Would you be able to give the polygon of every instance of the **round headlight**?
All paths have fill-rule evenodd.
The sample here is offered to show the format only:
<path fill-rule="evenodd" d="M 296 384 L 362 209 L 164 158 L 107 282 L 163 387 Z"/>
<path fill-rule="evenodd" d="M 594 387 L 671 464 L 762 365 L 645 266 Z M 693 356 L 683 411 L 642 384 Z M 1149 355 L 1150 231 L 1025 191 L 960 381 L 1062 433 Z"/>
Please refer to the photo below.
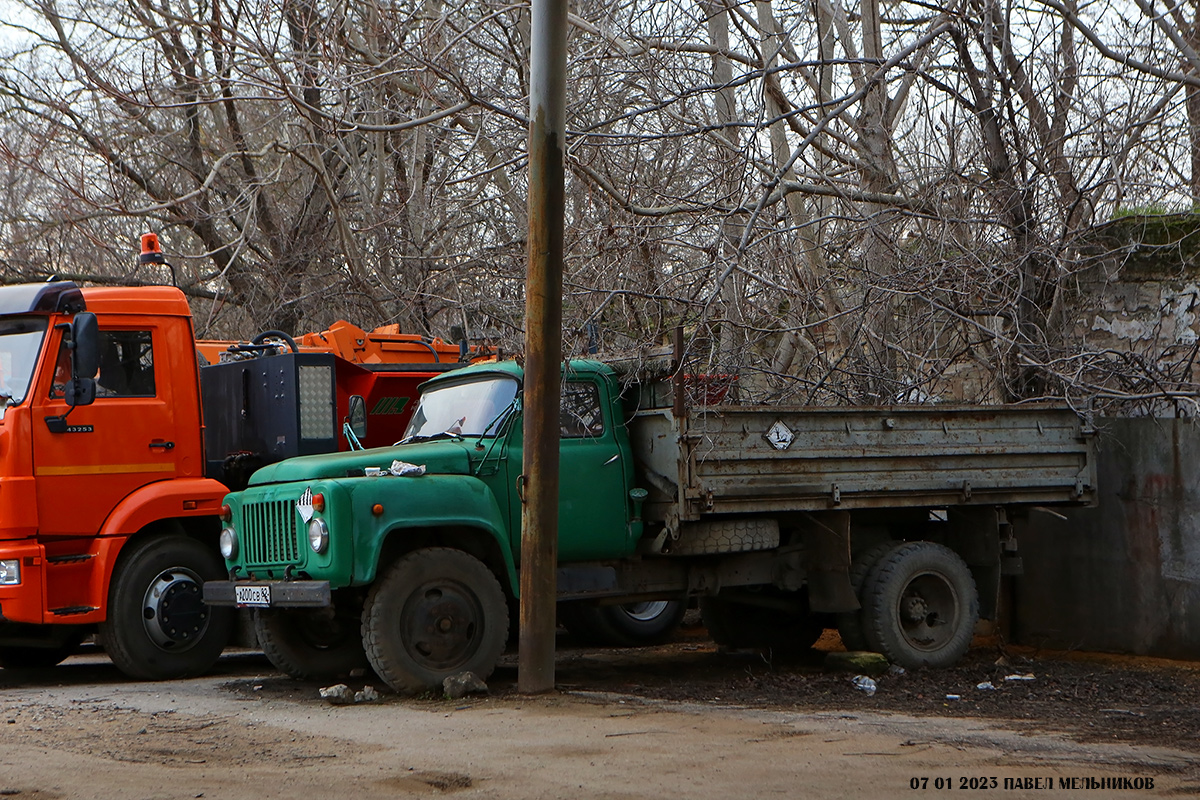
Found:
<path fill-rule="evenodd" d="M 238 538 L 235 530 L 231 528 L 223 528 L 219 538 L 219 548 L 222 556 L 227 560 L 232 560 L 238 556 Z"/>
<path fill-rule="evenodd" d="M 310 545 L 313 551 L 319 554 L 324 552 L 327 548 L 329 539 L 329 535 L 327 525 L 322 519 L 314 518 L 308 523 L 308 536 Z"/>

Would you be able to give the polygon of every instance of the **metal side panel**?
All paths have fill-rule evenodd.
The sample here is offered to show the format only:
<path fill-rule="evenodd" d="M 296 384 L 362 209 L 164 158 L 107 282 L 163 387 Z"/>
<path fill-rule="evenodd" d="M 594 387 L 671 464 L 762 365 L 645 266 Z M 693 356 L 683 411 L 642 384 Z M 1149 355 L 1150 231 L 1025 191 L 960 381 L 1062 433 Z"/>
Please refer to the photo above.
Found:
<path fill-rule="evenodd" d="M 680 439 L 673 414 L 668 408 L 637 412 L 630 424 L 632 450 L 638 474 L 637 484 L 649 492 L 648 503 L 652 505 L 672 504 L 679 502 L 679 485 L 684 476 L 680 461 L 681 456 Z"/>
<path fill-rule="evenodd" d="M 970 407 L 904 406 L 875 408 L 793 408 L 727 407 L 690 417 L 685 438 L 689 450 L 683 519 L 703 513 L 743 513 L 840 508 L 1030 503 L 1078 503 L 1090 501 L 1095 484 L 1091 442 L 1075 412 L 1063 407 Z"/>

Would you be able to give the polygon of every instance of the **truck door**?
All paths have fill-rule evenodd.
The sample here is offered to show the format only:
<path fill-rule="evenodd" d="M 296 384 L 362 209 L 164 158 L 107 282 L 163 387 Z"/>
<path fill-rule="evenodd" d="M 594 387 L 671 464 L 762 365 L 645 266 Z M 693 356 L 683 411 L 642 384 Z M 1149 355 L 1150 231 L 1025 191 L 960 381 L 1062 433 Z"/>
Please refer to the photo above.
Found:
<path fill-rule="evenodd" d="M 69 433 L 51 433 L 42 418 L 67 413 L 62 388 L 71 364 L 59 330 L 48 353 L 58 353 L 54 371 L 39 383 L 40 409 L 33 421 L 34 457 L 39 528 L 42 535 L 78 536 L 96 534 L 107 516 L 120 501 L 142 485 L 175 477 L 181 456 L 198 461 L 197 444 L 176 436 L 174 393 L 170 385 L 165 334 L 158 324 L 132 325 L 118 329 L 101 328 L 100 369 L 97 378 L 97 395 L 94 404 L 73 408 L 67 418 Z M 199 436 L 199 420 L 193 421 L 193 438 Z M 194 403 L 181 402 L 183 415 Z"/>
<path fill-rule="evenodd" d="M 575 381 L 564 379 L 562 386 L 560 424 L 559 553 L 562 560 L 604 559 L 625 556 L 628 537 L 628 458 L 618 446 L 615 427 L 620 421 L 609 419 L 598 385 L 591 381 Z"/>
<path fill-rule="evenodd" d="M 628 554 L 629 487 L 629 456 L 620 449 L 614 428 L 621 421 L 610 419 L 598 384 L 589 380 L 571 380 L 564 375 L 561 401 L 560 426 L 559 560 L 568 561 L 617 558 Z M 522 427 L 518 424 L 510 434 L 508 462 L 512 484 L 521 473 Z M 519 556 L 521 503 L 515 502 L 511 506 L 513 549 Z"/>

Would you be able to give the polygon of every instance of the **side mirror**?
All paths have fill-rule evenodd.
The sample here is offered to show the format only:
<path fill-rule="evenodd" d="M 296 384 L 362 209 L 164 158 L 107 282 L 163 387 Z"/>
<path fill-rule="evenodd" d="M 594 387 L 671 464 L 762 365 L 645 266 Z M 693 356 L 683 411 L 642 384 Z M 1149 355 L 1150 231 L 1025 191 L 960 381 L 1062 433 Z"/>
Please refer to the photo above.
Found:
<path fill-rule="evenodd" d="M 77 377 L 94 378 L 99 368 L 99 356 L 100 340 L 96 315 L 87 311 L 76 314 L 71 324 L 72 351 L 72 372 Z"/>
<path fill-rule="evenodd" d="M 67 404 L 72 407 L 93 404 L 96 394 L 96 381 L 92 378 L 73 377 L 64 388 L 64 398 Z"/>
<path fill-rule="evenodd" d="M 358 395 L 353 395 L 349 398 L 348 405 L 348 410 L 347 419 L 351 432 L 360 440 L 366 438 L 367 434 L 367 416 L 364 397 Z"/>
<path fill-rule="evenodd" d="M 64 398 L 69 410 L 61 416 L 50 416 L 43 418 L 49 431 L 56 434 L 68 432 L 67 415 L 77 406 L 93 404 L 97 388 L 95 376 L 99 368 L 99 352 L 100 346 L 98 325 L 95 314 L 88 312 L 78 312 L 70 324 L 62 323 L 54 327 L 64 330 L 64 341 L 71 351 L 71 377 L 63 388 Z"/>
<path fill-rule="evenodd" d="M 75 315 L 70 327 L 72 358 L 72 378 L 64 388 L 64 398 L 68 406 L 90 405 L 94 402 L 96 394 L 95 376 L 99 368 L 99 333 L 97 320 L 95 314 L 90 312 L 81 312 Z"/>

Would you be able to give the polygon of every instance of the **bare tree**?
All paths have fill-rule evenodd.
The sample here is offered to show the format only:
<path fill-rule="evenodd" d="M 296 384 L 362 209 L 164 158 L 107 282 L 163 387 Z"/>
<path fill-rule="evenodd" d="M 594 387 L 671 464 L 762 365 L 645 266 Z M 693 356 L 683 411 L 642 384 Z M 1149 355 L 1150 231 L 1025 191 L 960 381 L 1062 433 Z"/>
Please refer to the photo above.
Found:
<path fill-rule="evenodd" d="M 744 399 L 818 403 L 1142 396 L 1194 392 L 1183 346 L 1132 362 L 1091 348 L 1072 311 L 1108 253 L 1105 223 L 1120 214 L 1189 206 L 1198 193 L 1196 10 L 1172 0 L 1137 0 L 1136 6 L 1054 0 L 1019 7 L 990 0 L 955 0 L 942 6 L 877 0 L 731 3 L 579 0 L 571 13 L 565 347 L 574 354 L 659 344 L 677 324 L 687 329 L 695 371 L 734 376 Z M 341 315 L 365 325 L 393 322 L 410 331 L 445 335 L 458 326 L 513 353 L 522 341 L 527 7 L 433 0 L 400 6 L 368 0 L 202 0 L 26 0 L 23 38 L 0 75 L 4 193 L 0 193 L 4 280 L 37 280 L 54 273 L 100 282 L 162 281 L 132 267 L 131 243 L 147 226 L 162 232 L 206 333 L 318 327 Z"/>

